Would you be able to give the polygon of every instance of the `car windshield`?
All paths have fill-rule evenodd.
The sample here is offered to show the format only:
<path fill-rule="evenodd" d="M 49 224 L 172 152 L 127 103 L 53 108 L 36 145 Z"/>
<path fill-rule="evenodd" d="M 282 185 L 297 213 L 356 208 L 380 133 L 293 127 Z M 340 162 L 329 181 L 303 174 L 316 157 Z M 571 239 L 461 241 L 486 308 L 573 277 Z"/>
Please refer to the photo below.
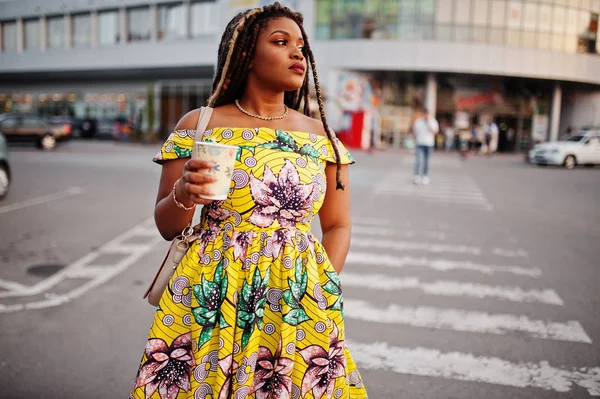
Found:
<path fill-rule="evenodd" d="M 586 136 L 580 135 L 576 135 L 567 139 L 566 141 L 573 142 L 579 142 Z"/>

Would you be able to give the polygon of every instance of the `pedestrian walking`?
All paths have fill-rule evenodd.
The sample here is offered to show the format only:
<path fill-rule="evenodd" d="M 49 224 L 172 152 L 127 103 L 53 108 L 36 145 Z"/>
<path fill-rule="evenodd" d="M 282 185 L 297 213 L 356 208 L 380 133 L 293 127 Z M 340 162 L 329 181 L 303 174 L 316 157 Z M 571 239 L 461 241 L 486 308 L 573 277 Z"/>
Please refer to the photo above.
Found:
<path fill-rule="evenodd" d="M 427 109 L 423 109 L 422 115 L 415 120 L 413 127 L 417 148 L 414 170 L 414 184 L 429 184 L 429 162 L 431 153 L 435 143 L 435 136 L 439 130 L 439 125 L 435 118 L 431 117 Z"/>
<path fill-rule="evenodd" d="M 157 399 L 208 398 L 325 398 L 365 399 L 368 395 L 345 342 L 345 330 L 339 277 L 350 245 L 350 199 L 348 165 L 355 161 L 328 127 L 313 54 L 303 27 L 301 15 L 276 3 L 237 14 L 228 24 L 219 45 L 217 71 L 207 105 L 214 108 L 207 131 L 195 131 L 200 111 L 192 110 L 180 120 L 154 160 L 163 166 L 155 212 L 156 223 L 161 235 L 170 241 L 190 223 L 196 205 L 203 205 L 200 224 L 192 229 L 200 234 L 174 272 L 156 311 L 131 398 Z M 213 201 L 202 198 L 211 195 L 211 164 L 189 158 L 195 140 L 239 146 L 227 200 Z M 309 117 L 307 67 L 311 68 L 321 116 L 320 122 Z M 311 219 L 318 213 L 323 233 L 321 243 L 311 233 Z"/>
<path fill-rule="evenodd" d="M 451 151 L 454 149 L 455 135 L 455 131 L 453 126 L 449 123 L 448 124 L 444 129 L 445 141 L 445 147 L 446 151 Z"/>

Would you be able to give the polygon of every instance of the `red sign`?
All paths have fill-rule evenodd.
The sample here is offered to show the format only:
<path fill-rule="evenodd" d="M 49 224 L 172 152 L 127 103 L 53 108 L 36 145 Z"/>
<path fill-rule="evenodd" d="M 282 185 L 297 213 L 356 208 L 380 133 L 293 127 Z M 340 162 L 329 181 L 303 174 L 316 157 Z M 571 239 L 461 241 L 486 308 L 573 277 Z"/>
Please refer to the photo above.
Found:
<path fill-rule="evenodd" d="M 486 93 L 480 93 L 468 96 L 464 95 L 456 95 L 456 105 L 457 109 L 464 110 L 474 109 L 481 105 L 486 104 L 493 104 L 499 102 L 500 99 L 498 94 L 493 92 Z"/>

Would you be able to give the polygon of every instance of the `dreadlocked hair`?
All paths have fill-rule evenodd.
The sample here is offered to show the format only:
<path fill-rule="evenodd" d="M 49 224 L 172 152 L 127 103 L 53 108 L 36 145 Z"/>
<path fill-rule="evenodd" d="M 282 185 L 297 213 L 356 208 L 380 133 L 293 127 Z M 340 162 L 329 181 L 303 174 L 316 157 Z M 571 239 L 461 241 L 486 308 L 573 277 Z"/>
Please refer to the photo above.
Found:
<path fill-rule="evenodd" d="M 303 24 L 303 18 L 301 14 L 293 11 L 277 2 L 260 8 L 250 9 L 235 16 L 228 24 L 222 36 L 218 51 L 217 72 L 212 83 L 212 92 L 208 100 L 208 106 L 215 107 L 232 103 L 243 95 L 251 64 L 254 56 L 257 39 L 261 29 L 265 27 L 271 20 L 283 17 L 291 19 L 299 26 L 304 42 L 303 52 L 311 68 L 322 124 L 334 150 L 336 161 L 336 189 L 344 190 L 345 186 L 341 181 L 341 163 L 337 140 L 329 127 L 326 119 L 321 87 L 319 83 L 315 60 Z M 310 116 L 309 97 L 309 75 L 307 71 L 302 87 L 295 91 L 286 92 L 284 96 L 284 104 L 290 108 L 297 111 L 303 106 L 302 113 Z"/>

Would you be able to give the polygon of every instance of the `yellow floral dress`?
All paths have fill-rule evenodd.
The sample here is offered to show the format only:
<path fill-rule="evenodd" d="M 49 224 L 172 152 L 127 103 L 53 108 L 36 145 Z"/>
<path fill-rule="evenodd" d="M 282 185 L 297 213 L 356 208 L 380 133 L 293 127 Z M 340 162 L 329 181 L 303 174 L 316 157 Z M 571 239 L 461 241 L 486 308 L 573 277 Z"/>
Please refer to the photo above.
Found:
<path fill-rule="evenodd" d="M 305 132 L 289 132 L 264 128 L 215 128 L 204 132 L 202 140 L 239 146 L 228 198 L 224 201 L 215 201 L 203 208 L 201 222 L 196 228 L 200 235 L 177 268 L 162 297 L 155 315 L 131 397 L 135 398 L 290 399 L 366 399 L 367 394 L 356 366 L 345 345 L 342 292 L 339 279 L 322 245 L 310 232 L 310 225 L 323 203 L 326 189 L 325 167 L 327 162 L 335 162 L 333 145 L 337 145 L 343 164 L 351 164 L 355 160 L 337 139 L 332 143 L 327 137 Z M 159 163 L 172 159 L 190 157 L 196 130 L 180 130 L 171 134 L 154 160 Z"/>

